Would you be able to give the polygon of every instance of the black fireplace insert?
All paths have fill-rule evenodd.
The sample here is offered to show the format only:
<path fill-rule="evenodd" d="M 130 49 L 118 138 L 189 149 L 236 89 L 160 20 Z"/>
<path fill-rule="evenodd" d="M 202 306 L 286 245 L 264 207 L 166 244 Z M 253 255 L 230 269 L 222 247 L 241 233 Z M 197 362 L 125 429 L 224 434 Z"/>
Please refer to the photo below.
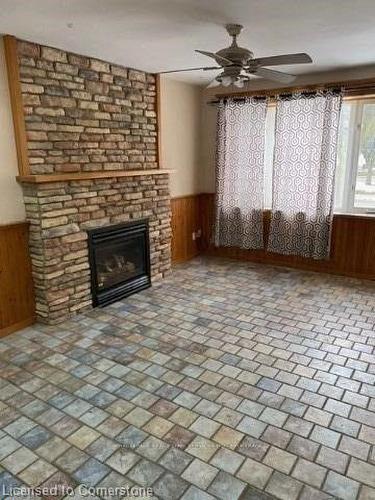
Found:
<path fill-rule="evenodd" d="M 109 304 L 151 286 L 150 269 L 149 239 L 148 224 L 147 219 L 138 221 L 109 226 L 88 231 L 89 251 L 89 256 L 91 272 L 91 280 L 93 307 Z"/>

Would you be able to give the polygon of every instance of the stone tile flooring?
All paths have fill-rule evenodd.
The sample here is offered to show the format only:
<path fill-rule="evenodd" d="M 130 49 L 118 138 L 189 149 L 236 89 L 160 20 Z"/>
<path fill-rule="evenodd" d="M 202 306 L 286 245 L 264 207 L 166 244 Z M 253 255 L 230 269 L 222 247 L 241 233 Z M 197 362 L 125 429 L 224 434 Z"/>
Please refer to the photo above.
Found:
<path fill-rule="evenodd" d="M 19 485 L 63 485 L 78 489 L 79 483 L 106 489 L 131 485 L 153 488 L 154 496 L 161 499 L 265 499 L 271 496 L 284 499 L 375 499 L 375 285 L 368 282 L 231 261 L 198 259 L 176 268 L 172 277 L 146 291 L 108 307 L 95 310 L 56 327 L 38 325 L 0 340 L 0 483 L 6 488 Z M 104 490 L 94 490 L 99 497 L 117 499 Z"/>

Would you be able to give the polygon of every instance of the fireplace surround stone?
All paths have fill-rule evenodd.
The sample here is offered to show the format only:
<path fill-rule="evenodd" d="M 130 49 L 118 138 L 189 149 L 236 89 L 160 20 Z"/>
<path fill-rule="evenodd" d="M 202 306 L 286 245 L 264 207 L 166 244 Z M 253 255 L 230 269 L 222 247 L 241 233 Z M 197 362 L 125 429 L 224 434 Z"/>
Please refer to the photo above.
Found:
<path fill-rule="evenodd" d="M 16 40 L 20 93 L 23 106 L 23 117 L 27 146 L 27 165 L 28 175 L 21 177 L 27 219 L 30 223 L 30 247 L 38 320 L 50 323 L 57 323 L 69 318 L 73 314 L 92 307 L 88 242 L 88 230 L 134 220 L 147 219 L 149 227 L 151 279 L 155 281 L 169 273 L 171 264 L 171 215 L 168 173 L 159 169 L 158 152 L 158 113 L 156 80 L 155 75 L 33 43 Z"/>
<path fill-rule="evenodd" d="M 24 196 L 27 218 L 30 222 L 30 250 L 36 299 L 36 310 L 39 320 L 51 323 L 57 323 L 66 319 L 73 313 L 92 307 L 90 284 L 90 271 L 88 251 L 88 235 L 87 230 L 133 220 L 148 219 L 149 226 L 151 275 L 153 282 L 169 273 L 170 267 L 170 250 L 171 236 L 170 213 L 170 200 L 167 174 L 154 175 L 41 184 L 24 184 Z"/>

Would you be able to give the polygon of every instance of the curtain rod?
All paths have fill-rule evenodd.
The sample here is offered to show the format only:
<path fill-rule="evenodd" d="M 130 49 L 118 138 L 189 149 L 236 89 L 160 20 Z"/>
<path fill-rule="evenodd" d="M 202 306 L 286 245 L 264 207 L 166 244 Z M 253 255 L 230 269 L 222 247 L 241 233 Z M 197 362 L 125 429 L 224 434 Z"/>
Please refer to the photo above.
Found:
<path fill-rule="evenodd" d="M 358 96 L 375 94 L 375 79 L 367 79 L 363 80 L 359 80 L 324 83 L 311 85 L 290 87 L 286 87 L 274 89 L 253 90 L 223 94 L 216 94 L 214 100 L 208 102 L 208 104 L 218 104 L 220 99 L 225 99 L 229 98 L 238 99 L 242 99 L 246 97 L 267 97 L 275 99 L 282 94 L 290 94 L 296 92 L 312 92 L 321 90 L 331 90 L 340 88 L 343 90 L 344 96 Z"/>

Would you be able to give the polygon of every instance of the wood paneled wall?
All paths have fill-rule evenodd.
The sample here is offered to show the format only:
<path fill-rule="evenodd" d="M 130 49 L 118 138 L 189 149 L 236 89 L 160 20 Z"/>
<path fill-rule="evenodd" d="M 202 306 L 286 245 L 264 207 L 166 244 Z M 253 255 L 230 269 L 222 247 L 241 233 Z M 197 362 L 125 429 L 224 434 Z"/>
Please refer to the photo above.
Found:
<path fill-rule="evenodd" d="M 266 252 L 265 250 L 243 250 L 236 248 L 214 248 L 209 245 L 208 254 L 275 265 L 279 265 L 309 270 L 369 279 L 375 279 L 375 217 L 368 216 L 339 214 L 334 216 L 332 233 L 331 256 L 327 261 L 321 261 L 294 256 L 289 256 Z M 203 225 L 208 233 L 212 230 L 214 207 L 214 194 L 202 194 L 201 198 L 202 215 L 205 219 Z M 267 210 L 264 214 L 265 238 L 267 242 L 271 214 Z M 206 198 L 203 203 L 202 198 Z M 207 238 L 203 239 L 208 242 Z"/>
<path fill-rule="evenodd" d="M 200 194 L 192 195 L 174 198 L 171 199 L 172 219 L 172 262 L 176 263 L 188 260 L 199 254 L 201 250 L 200 238 L 193 241 L 192 234 L 200 229 L 202 217 L 200 211 Z"/>
<path fill-rule="evenodd" d="M 35 308 L 30 258 L 28 248 L 28 223 L 24 222 L 23 223 L 4 225 L 0 227 L 0 337 L 27 326 L 34 322 Z"/>
<path fill-rule="evenodd" d="M 29 163 L 27 141 L 23 103 L 17 52 L 17 41 L 15 37 L 7 35 L 3 37 L 4 43 L 4 52 L 6 61 L 8 77 L 8 81 L 10 100 L 12 111 L 15 141 L 17 150 L 18 168 L 20 176 L 29 174 Z"/>
<path fill-rule="evenodd" d="M 368 216 L 339 214 L 334 216 L 332 235 L 331 258 L 326 261 L 318 261 L 295 256 L 288 256 L 271 253 L 262 250 L 256 251 L 233 248 L 215 248 L 210 244 L 213 224 L 214 206 L 214 194 L 208 193 L 190 197 L 189 201 L 179 201 L 172 204 L 173 222 L 173 235 L 174 247 L 172 253 L 180 258 L 174 258 L 174 262 L 188 259 L 203 251 L 212 255 L 275 265 L 279 265 L 314 271 L 336 274 L 369 279 L 375 279 L 375 217 Z M 192 226 L 202 229 L 202 236 L 193 246 L 191 241 L 187 241 L 188 233 L 192 231 Z M 267 242 L 270 217 L 270 212 L 264 212 L 265 237 Z M 191 251 L 181 251 L 185 246 L 190 245 Z M 190 225 L 186 222 L 190 220 Z"/>

